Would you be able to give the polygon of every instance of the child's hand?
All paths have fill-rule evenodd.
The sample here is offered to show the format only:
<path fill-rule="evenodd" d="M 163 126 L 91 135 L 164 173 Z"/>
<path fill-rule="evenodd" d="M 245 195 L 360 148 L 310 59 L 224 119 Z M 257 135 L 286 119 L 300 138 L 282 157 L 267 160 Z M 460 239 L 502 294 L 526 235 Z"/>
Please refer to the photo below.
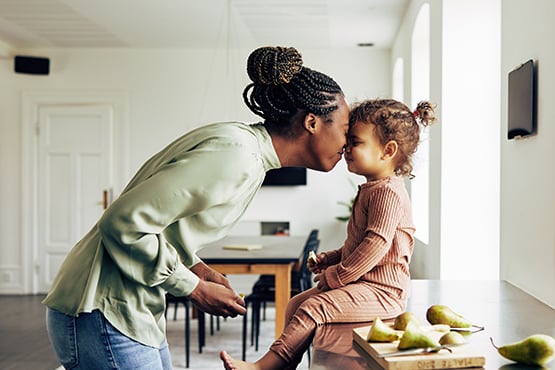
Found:
<path fill-rule="evenodd" d="M 320 273 L 316 275 L 313 280 L 317 285 L 316 285 L 319 290 L 322 291 L 326 291 L 330 290 L 330 287 L 329 287 L 325 278 L 325 275 L 322 273 Z"/>
<path fill-rule="evenodd" d="M 308 257 L 307 264 L 309 269 L 312 273 L 317 274 L 321 272 L 326 267 L 325 263 L 326 257 L 324 253 L 319 253 L 317 256 L 312 250 Z"/>

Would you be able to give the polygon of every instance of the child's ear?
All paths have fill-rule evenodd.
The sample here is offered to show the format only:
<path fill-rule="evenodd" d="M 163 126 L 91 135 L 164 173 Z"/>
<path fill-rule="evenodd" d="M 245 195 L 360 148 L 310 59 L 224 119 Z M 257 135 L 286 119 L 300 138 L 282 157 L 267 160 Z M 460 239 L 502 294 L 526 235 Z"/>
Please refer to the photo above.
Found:
<path fill-rule="evenodd" d="M 391 140 L 387 143 L 386 144 L 383 149 L 383 159 L 388 158 L 392 158 L 397 154 L 398 150 L 398 145 L 396 141 Z"/>

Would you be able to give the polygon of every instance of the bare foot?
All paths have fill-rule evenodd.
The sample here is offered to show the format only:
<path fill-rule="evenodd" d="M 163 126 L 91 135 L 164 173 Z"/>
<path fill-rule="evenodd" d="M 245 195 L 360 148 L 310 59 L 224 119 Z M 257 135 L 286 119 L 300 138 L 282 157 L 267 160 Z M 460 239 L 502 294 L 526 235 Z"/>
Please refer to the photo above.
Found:
<path fill-rule="evenodd" d="M 241 370 L 256 369 L 256 366 L 254 364 L 238 360 L 233 358 L 225 351 L 221 351 L 220 353 L 220 357 L 226 370 Z"/>

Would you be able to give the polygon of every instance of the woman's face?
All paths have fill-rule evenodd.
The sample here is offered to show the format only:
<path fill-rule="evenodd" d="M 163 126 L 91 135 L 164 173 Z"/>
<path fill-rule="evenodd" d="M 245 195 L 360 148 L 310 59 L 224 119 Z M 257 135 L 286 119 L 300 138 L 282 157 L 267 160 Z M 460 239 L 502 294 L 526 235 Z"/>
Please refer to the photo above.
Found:
<path fill-rule="evenodd" d="M 346 144 L 346 139 L 349 127 L 349 107 L 342 96 L 338 100 L 338 108 L 326 117 L 317 117 L 319 127 L 318 134 L 314 139 L 311 149 L 316 163 L 312 169 L 327 172 L 332 170 L 342 157 L 343 151 Z"/>

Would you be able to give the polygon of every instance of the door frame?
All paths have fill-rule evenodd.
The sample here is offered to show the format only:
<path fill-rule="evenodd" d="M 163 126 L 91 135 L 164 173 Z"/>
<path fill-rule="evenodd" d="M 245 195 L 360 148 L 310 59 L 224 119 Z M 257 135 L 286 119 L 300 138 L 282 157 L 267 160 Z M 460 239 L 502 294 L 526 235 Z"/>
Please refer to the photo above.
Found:
<path fill-rule="evenodd" d="M 125 91 L 81 90 L 55 90 L 50 91 L 22 91 L 22 131 L 21 206 L 21 238 L 22 286 L 24 293 L 38 294 L 38 270 L 39 266 L 38 233 L 38 134 L 39 108 L 45 106 L 105 104 L 112 106 L 114 117 L 113 134 L 114 182 L 112 186 L 116 195 L 120 192 L 129 176 L 129 112 L 128 95 Z"/>

